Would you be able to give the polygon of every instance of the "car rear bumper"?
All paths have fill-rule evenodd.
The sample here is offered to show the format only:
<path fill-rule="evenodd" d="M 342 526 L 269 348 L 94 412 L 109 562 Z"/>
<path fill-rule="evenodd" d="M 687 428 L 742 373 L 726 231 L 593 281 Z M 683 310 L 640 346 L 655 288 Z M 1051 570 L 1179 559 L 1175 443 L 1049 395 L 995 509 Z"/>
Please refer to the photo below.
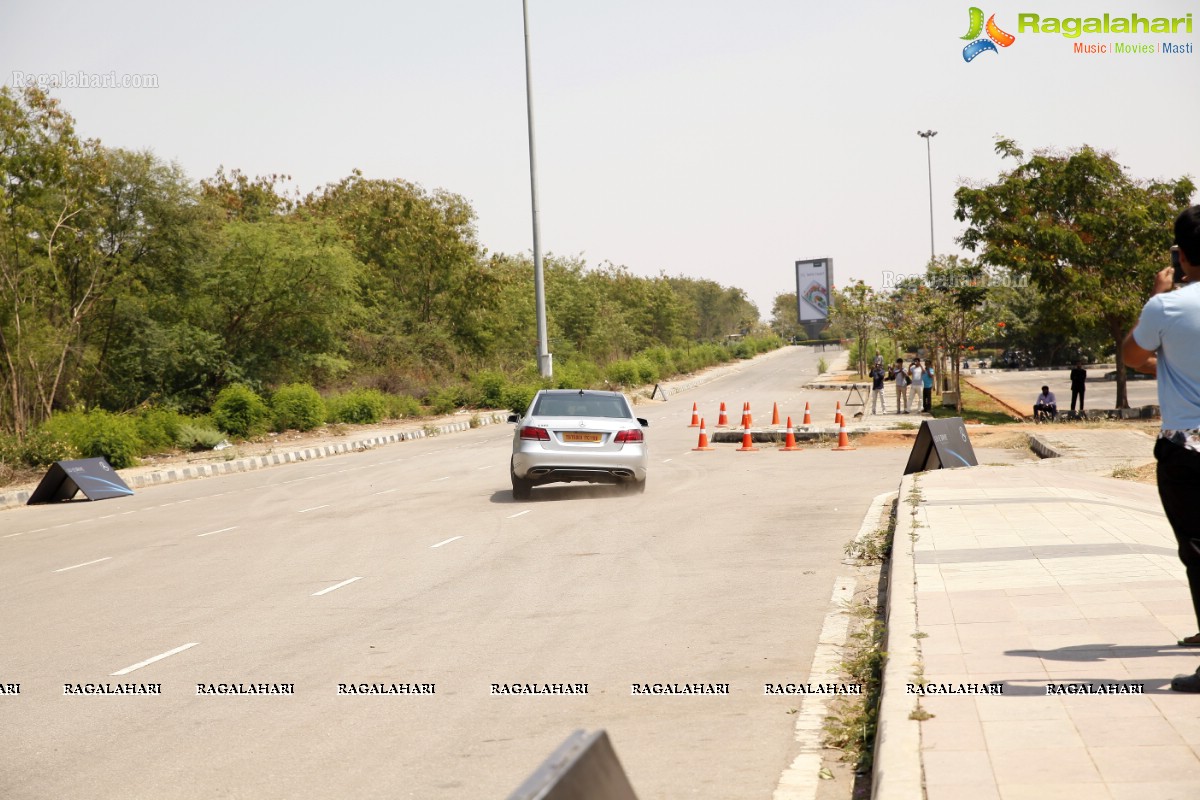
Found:
<path fill-rule="evenodd" d="M 539 483 L 566 482 L 579 481 L 597 483 L 617 483 L 646 480 L 647 455 L 644 448 L 638 448 L 638 452 L 630 452 L 630 447 L 618 453 L 571 454 L 569 459 L 560 452 L 519 452 L 514 454 L 512 461 L 513 472 L 517 477 Z"/>

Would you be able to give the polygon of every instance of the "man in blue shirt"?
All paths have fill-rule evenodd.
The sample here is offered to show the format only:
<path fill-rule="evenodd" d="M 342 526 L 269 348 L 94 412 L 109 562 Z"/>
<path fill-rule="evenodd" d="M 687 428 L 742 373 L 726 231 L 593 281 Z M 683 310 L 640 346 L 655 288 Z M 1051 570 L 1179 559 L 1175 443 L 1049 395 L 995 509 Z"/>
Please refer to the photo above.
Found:
<path fill-rule="evenodd" d="M 1177 539 L 1179 556 L 1185 567 L 1194 608 L 1200 628 L 1200 505 L 1196 501 L 1196 487 L 1200 485 L 1200 310 L 1200 205 L 1186 209 L 1175 221 L 1174 233 L 1184 277 L 1183 286 L 1173 292 L 1173 267 L 1168 267 L 1156 274 L 1152 295 L 1143 308 L 1139 322 L 1124 343 L 1122 350 L 1125 363 L 1137 370 L 1157 375 L 1162 427 L 1154 451 L 1157 462 L 1157 485 L 1163 508 Z M 1176 676 L 1170 687 L 1176 691 L 1200 692 L 1200 669 L 1195 674 Z M 1200 633 L 1179 640 L 1181 646 L 1200 647 Z"/>

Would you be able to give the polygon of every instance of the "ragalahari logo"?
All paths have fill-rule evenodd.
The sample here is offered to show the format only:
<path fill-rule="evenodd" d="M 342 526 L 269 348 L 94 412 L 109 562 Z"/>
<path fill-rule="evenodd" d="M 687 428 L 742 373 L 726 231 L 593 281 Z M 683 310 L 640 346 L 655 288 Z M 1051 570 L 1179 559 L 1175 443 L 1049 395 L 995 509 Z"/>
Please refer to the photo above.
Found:
<path fill-rule="evenodd" d="M 969 31 L 961 38 L 965 40 L 973 40 L 963 48 L 963 61 L 970 62 L 983 52 L 998 52 L 997 45 L 1001 47 L 1009 47 L 1015 40 L 1014 36 L 1002 30 L 996 25 L 994 13 L 988 18 L 985 26 L 983 10 L 973 6 L 969 9 L 970 21 Z M 980 38 L 982 32 L 987 33 L 987 38 Z"/>

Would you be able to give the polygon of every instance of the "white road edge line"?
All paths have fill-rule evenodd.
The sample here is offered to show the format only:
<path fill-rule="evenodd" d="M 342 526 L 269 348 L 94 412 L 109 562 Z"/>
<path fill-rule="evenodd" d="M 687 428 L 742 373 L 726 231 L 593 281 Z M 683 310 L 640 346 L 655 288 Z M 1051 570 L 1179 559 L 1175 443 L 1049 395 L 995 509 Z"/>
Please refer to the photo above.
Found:
<path fill-rule="evenodd" d="M 52 571 L 55 573 L 59 573 L 94 564 L 100 563 L 104 561 L 111 560 L 111 556 L 102 558 L 64 568 L 59 569 Z"/>
<path fill-rule="evenodd" d="M 178 647 L 166 652 L 130 666 L 111 674 L 111 676 L 122 676 L 129 673 L 171 656 L 177 654 L 197 645 L 198 643 L 193 642 Z"/>
<path fill-rule="evenodd" d="M 528 509 L 509 516 L 506 518 L 511 519 L 516 518 L 532 512 Z"/>
<path fill-rule="evenodd" d="M 317 506 L 308 508 L 300 510 L 296 513 L 306 513 L 324 508 L 329 507 L 329 503 Z"/>
<path fill-rule="evenodd" d="M 436 544 L 430 546 L 430 549 L 438 548 L 457 540 L 463 538 L 463 536 L 458 536 L 452 537 Z"/>
<path fill-rule="evenodd" d="M 233 530 L 234 530 L 239 526 L 232 526 L 196 535 L 198 537 L 204 537 Z"/>
<path fill-rule="evenodd" d="M 312 595 L 314 597 L 321 596 L 328 593 L 345 586 L 358 580 L 362 579 L 362 576 L 351 578 L 317 592 Z"/>
<path fill-rule="evenodd" d="M 819 774 L 822 763 L 822 742 L 824 721 L 827 715 L 828 695 L 818 694 L 805 694 L 801 702 L 801 707 L 797 715 L 794 738 L 800 746 L 800 753 L 784 771 L 772 796 L 772 800 L 815 800 L 821 780 Z M 848 633 L 850 622 L 849 604 L 853 601 L 856 583 L 854 578 L 840 576 L 835 580 L 829 608 L 824 620 L 809 672 L 809 683 L 840 683 L 840 652 Z"/>

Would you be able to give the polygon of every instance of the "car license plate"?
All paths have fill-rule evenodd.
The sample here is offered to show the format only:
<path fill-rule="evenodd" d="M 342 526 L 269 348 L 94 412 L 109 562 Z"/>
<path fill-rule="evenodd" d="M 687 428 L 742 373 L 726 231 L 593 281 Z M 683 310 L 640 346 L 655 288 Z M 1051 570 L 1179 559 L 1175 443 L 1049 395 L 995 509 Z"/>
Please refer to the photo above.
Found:
<path fill-rule="evenodd" d="M 597 433 L 563 432 L 563 442 L 580 442 L 597 443 L 602 440 L 602 435 Z"/>

